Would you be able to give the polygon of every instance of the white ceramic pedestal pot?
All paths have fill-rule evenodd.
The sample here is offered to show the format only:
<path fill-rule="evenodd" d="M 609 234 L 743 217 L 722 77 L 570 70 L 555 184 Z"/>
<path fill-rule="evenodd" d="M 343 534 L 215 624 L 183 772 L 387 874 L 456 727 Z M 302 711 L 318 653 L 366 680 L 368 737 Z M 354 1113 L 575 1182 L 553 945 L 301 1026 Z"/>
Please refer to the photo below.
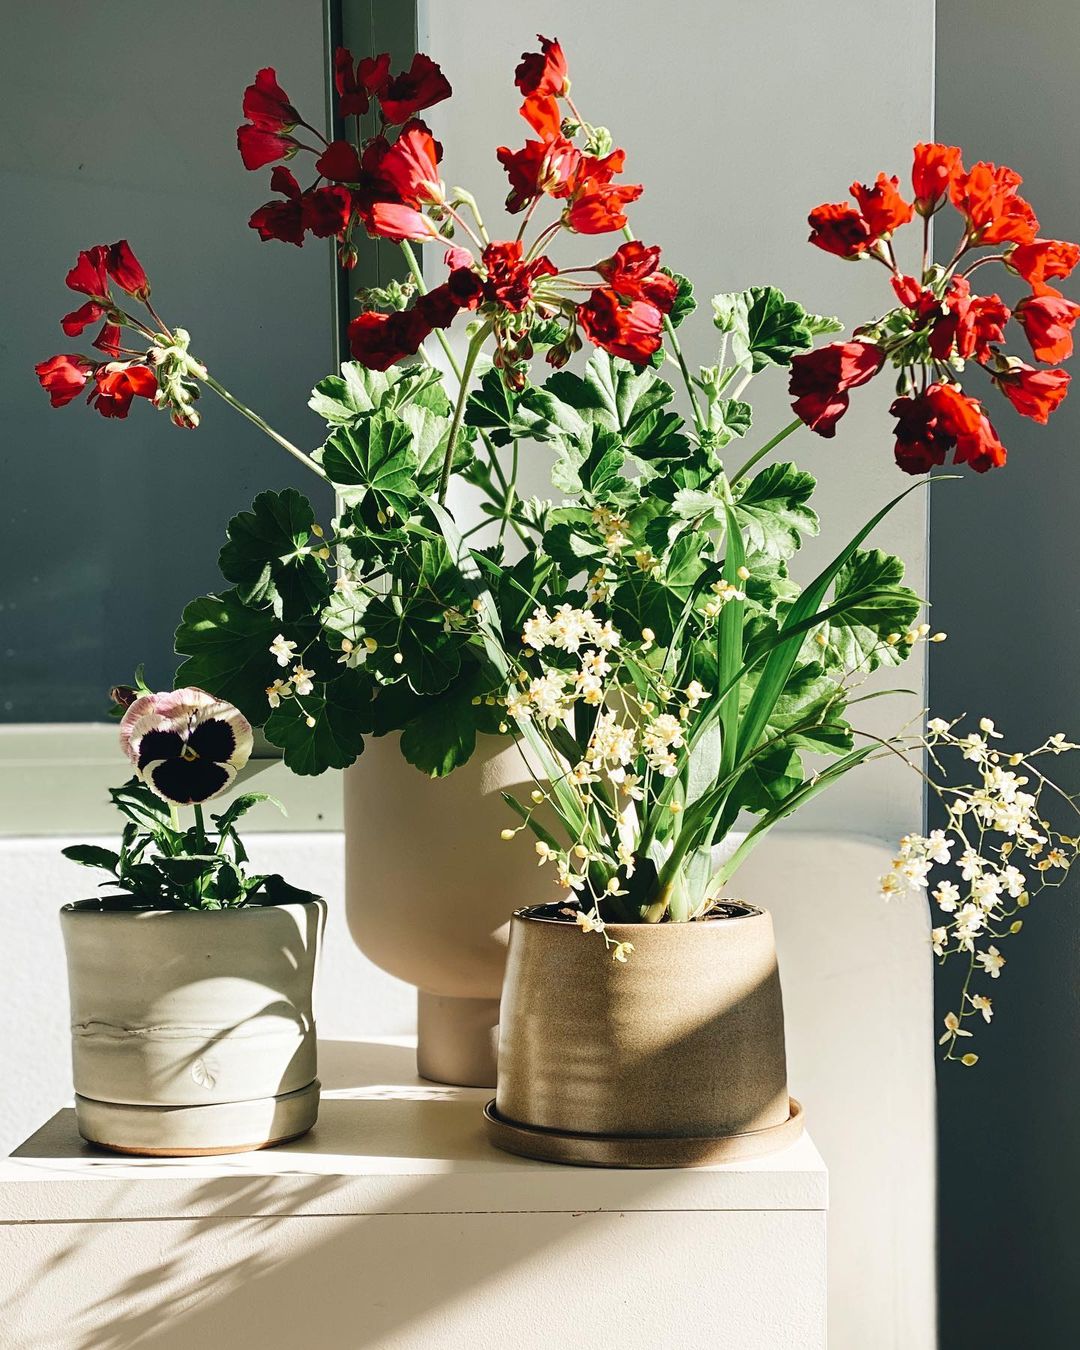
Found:
<path fill-rule="evenodd" d="M 539 869 L 528 831 L 507 842 L 500 838 L 501 830 L 518 822 L 499 794 L 506 789 L 526 803 L 534 786 L 518 750 L 498 738 L 481 736 L 471 761 L 443 779 L 431 780 L 402 759 L 396 735 L 369 740 L 361 757 L 344 775 L 347 913 L 350 931 L 361 951 L 384 970 L 418 987 L 418 1071 L 423 1077 L 448 1084 L 495 1086 L 496 1032 L 510 914 L 515 903 L 546 903 L 557 894 L 552 868 Z"/>
<path fill-rule="evenodd" d="M 73 1065 L 78 1129 L 88 1141 L 121 1152 L 166 1156 L 215 1154 L 264 1148 L 304 1134 L 316 1122 L 319 1098 L 312 988 L 326 910 L 324 902 L 205 911 L 130 910 L 109 899 L 78 902 L 60 910 L 70 986 Z"/>
<path fill-rule="evenodd" d="M 626 1167 L 692 1166 L 763 1153 L 786 1145 L 802 1131 L 801 1108 L 788 1097 L 782 999 L 771 920 L 765 910 L 730 903 L 724 915 L 693 923 L 608 925 L 609 938 L 634 944 L 625 965 L 613 960 L 599 934 L 585 934 L 571 921 L 557 918 L 557 907 L 514 913 L 501 1011 L 498 1094 L 487 1110 L 489 1133 L 496 1144 L 512 1151 L 557 1162 Z"/>

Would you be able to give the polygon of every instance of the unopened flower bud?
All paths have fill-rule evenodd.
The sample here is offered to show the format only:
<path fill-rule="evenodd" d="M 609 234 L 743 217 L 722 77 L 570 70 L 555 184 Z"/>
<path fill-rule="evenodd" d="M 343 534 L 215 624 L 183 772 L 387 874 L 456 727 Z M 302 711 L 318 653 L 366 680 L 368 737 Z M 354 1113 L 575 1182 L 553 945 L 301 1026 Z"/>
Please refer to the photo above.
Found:
<path fill-rule="evenodd" d="M 500 833 L 500 838 L 504 841 L 512 840 L 515 836 L 516 831 L 510 828 L 503 828 Z"/>

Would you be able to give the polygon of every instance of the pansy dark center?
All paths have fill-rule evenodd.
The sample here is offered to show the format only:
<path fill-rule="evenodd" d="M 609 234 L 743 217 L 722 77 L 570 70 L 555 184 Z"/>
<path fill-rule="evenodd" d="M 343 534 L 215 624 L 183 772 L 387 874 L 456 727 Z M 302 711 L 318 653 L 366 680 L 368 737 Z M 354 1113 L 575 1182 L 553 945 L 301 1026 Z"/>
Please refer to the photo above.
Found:
<path fill-rule="evenodd" d="M 177 731 L 157 730 L 148 732 L 140 742 L 138 767 L 162 796 L 178 804 L 193 804 L 209 799 L 227 785 L 233 775 L 228 764 L 237 744 L 235 733 L 227 722 L 211 718 L 195 726 L 185 737 Z"/>

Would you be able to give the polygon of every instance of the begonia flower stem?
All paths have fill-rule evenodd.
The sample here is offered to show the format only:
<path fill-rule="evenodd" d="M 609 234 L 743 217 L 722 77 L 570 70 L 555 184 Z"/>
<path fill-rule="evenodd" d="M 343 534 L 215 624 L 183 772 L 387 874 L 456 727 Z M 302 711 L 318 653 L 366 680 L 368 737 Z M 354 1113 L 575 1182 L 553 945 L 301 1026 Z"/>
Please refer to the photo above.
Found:
<path fill-rule="evenodd" d="M 202 377 L 204 383 L 235 410 L 250 421 L 313 473 L 324 479 L 326 474 L 322 467 L 309 456 L 278 433 L 258 415 L 239 401 L 213 377 L 207 374 Z"/>

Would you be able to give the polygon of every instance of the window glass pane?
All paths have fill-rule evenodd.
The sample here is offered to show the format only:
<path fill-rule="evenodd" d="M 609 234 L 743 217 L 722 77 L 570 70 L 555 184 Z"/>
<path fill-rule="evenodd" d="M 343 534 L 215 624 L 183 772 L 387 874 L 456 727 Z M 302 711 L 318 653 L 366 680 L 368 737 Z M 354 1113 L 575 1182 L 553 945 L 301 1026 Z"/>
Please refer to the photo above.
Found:
<path fill-rule="evenodd" d="M 221 584 L 215 563 L 228 519 L 261 489 L 301 485 L 324 521 L 331 511 L 330 493 L 260 432 L 207 392 L 201 400 L 202 426 L 184 431 L 140 400 L 125 421 L 106 421 L 80 400 L 54 411 L 34 377 L 33 364 L 57 352 L 89 351 L 96 327 L 77 339 L 64 336 L 58 319 L 82 301 L 62 282 L 79 249 L 127 236 L 151 277 L 155 305 L 167 323 L 189 329 L 193 351 L 229 389 L 304 449 L 318 443 L 322 426 L 305 405 L 312 384 L 331 369 L 332 303 L 328 245 L 310 240 L 303 250 L 259 239 L 246 223 L 253 209 L 270 198 L 270 168 L 245 172 L 235 145 L 243 92 L 260 63 L 273 62 L 290 99 L 321 125 L 324 105 L 322 7 L 265 0 L 258 7 L 207 0 L 171 7 L 113 0 L 104 19 L 101 6 L 65 5 L 60 24 L 55 5 L 23 6 L 0 43 L 0 81 L 8 107 L 19 108 L 19 133 L 0 140 L 0 222 L 10 250 L 3 267 L 5 340 L 0 351 L 0 721 L 17 722 L 96 720 L 104 715 L 107 688 L 144 660 L 151 683 L 167 685 L 174 669 L 172 633 L 184 602 Z"/>

